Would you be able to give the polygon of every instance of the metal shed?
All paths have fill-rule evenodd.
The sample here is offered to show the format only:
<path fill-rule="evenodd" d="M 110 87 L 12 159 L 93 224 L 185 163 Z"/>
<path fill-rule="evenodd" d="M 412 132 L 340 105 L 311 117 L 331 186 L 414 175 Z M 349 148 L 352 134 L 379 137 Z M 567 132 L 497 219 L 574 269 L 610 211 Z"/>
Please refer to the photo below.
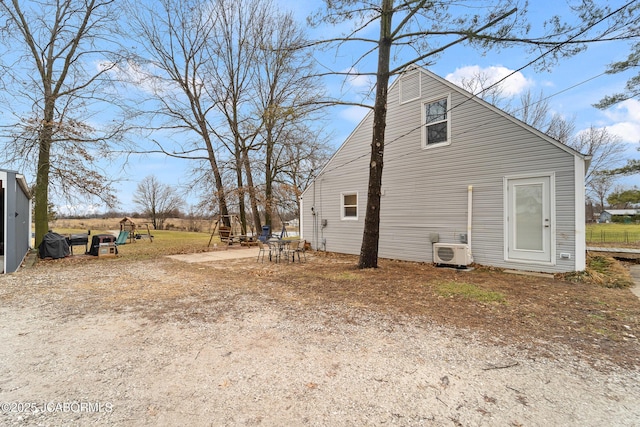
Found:
<path fill-rule="evenodd" d="M 28 253 L 31 246 L 31 195 L 24 176 L 14 171 L 0 169 L 0 212 L 2 216 L 2 226 L 0 230 L 0 273 L 8 273 L 15 272 L 20 266 Z"/>

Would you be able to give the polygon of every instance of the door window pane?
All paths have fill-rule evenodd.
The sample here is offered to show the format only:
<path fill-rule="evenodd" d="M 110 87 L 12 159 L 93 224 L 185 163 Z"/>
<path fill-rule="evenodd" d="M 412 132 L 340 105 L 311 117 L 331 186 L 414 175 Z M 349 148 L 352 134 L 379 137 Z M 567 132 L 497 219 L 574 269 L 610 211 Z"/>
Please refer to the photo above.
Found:
<path fill-rule="evenodd" d="M 543 188 L 542 184 L 531 184 L 529 185 L 520 185 L 514 186 L 515 198 L 515 238 L 515 247 L 520 250 L 530 250 L 543 251 L 543 207 L 542 202 L 543 192 Z"/>

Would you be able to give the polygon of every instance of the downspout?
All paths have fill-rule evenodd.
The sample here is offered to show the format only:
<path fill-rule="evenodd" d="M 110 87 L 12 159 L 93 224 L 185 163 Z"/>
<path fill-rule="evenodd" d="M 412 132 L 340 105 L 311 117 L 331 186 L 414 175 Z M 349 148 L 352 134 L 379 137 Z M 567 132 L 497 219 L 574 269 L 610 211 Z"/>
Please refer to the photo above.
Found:
<path fill-rule="evenodd" d="M 0 225 L 2 228 L 2 243 L 5 251 L 9 250 L 8 249 L 7 242 L 7 216 L 8 218 L 7 210 L 8 184 L 7 186 L 8 174 L 5 172 L 0 171 L 0 194 L 2 194 L 3 200 L 2 199 L 3 210 L 4 214 L 1 220 Z M 6 273 L 6 269 L 7 257 L 3 253 L 2 260 L 2 265 L 0 265 L 0 273 Z M 6 189 L 3 191 L 1 190 Z"/>
<path fill-rule="evenodd" d="M 468 189 L 468 207 L 467 230 L 467 242 L 470 258 L 472 261 L 472 206 L 472 202 L 473 186 L 469 184 Z"/>
<path fill-rule="evenodd" d="M 317 218 L 317 212 L 315 211 L 316 201 L 316 191 L 317 177 L 313 183 L 313 203 L 311 208 L 312 214 L 312 226 L 313 230 L 312 235 L 313 243 L 313 247 L 317 252 L 318 248 L 318 241 Z"/>
<path fill-rule="evenodd" d="M 323 176 L 320 180 L 319 198 L 320 208 L 318 216 L 318 218 L 320 222 L 319 226 L 320 232 L 320 239 L 319 243 L 322 243 L 322 250 L 326 252 L 326 242 L 324 236 L 324 228 L 322 216 L 323 216 L 323 199 L 322 201 L 323 188 L 322 184 L 323 184 L 324 179 Z"/>

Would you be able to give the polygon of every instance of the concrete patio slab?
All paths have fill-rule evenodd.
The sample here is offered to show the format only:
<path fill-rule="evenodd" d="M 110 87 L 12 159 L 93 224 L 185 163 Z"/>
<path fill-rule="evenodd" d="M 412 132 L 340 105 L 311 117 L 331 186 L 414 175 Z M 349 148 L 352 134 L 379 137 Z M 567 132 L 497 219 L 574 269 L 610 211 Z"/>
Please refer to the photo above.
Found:
<path fill-rule="evenodd" d="M 252 257 L 257 259 L 259 248 L 255 247 L 247 247 L 249 248 L 222 250 L 190 254 L 168 255 L 167 257 L 180 261 L 190 263 L 203 263 L 224 260 L 248 258 Z"/>

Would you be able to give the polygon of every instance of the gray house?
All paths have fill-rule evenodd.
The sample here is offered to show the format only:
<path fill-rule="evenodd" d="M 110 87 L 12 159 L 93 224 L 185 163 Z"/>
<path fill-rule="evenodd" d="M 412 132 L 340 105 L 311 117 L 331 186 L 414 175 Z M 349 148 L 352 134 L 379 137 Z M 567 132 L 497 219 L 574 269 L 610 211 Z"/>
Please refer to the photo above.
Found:
<path fill-rule="evenodd" d="M 540 272 L 562 272 L 584 270 L 586 257 L 584 176 L 590 159 L 427 70 L 416 67 L 409 69 L 391 84 L 389 91 L 381 207 L 379 256 L 383 258 L 462 265 L 474 262 L 483 265 Z M 316 249 L 349 254 L 360 254 L 366 204 L 373 113 L 369 113 L 347 139 L 301 196 L 301 235 Z"/>
<path fill-rule="evenodd" d="M 632 217 L 640 215 L 640 209 L 609 209 L 602 211 L 598 219 L 598 223 L 608 223 L 612 222 L 614 217 Z"/>
<path fill-rule="evenodd" d="M 2 225 L 0 232 L 0 273 L 10 273 L 15 271 L 19 268 L 30 248 L 31 232 L 31 196 L 24 177 L 16 172 L 0 169 L 0 211 L 2 215 Z"/>

